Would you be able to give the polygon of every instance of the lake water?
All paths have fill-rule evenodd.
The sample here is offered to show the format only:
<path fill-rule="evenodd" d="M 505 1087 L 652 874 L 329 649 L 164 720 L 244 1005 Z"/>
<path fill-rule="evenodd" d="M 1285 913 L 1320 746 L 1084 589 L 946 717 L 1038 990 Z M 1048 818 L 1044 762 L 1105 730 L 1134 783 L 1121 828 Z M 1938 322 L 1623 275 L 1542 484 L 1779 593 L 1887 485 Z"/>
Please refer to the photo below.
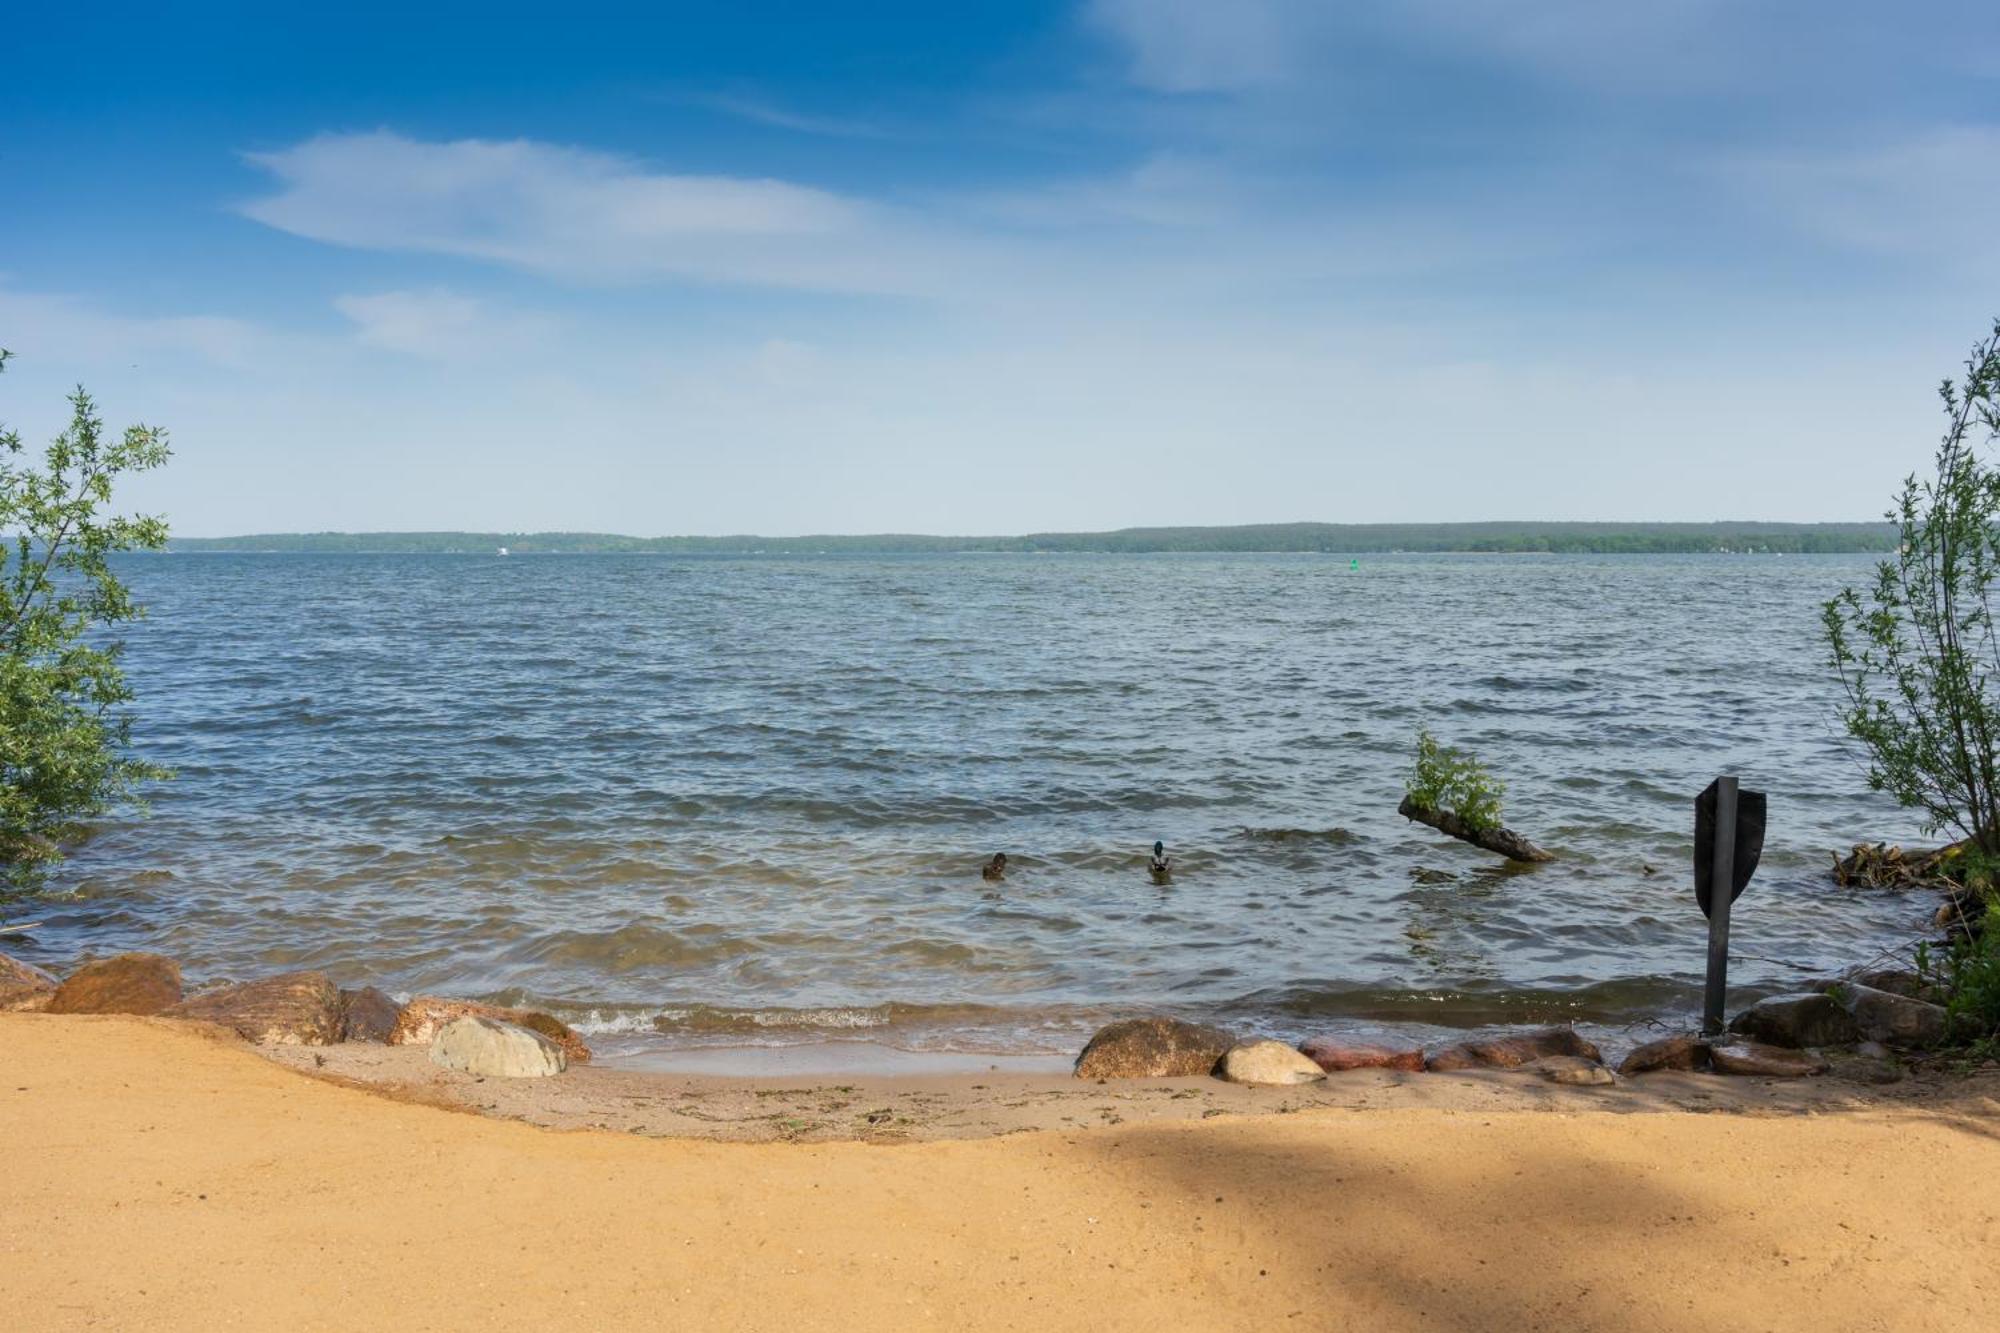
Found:
<path fill-rule="evenodd" d="M 1392 1029 L 1422 1040 L 1483 1026 L 1567 1018 L 1637 1040 L 1646 1020 L 1698 1011 L 1705 930 L 1690 893 L 1691 797 L 1720 771 L 1770 793 L 1771 831 L 1760 875 L 1737 909 L 1735 981 L 1746 991 L 1779 989 L 1919 936 L 1934 902 L 1833 886 L 1829 856 L 1860 839 L 1918 840 L 1914 817 L 1866 791 L 1859 758 L 1840 738 L 1817 632 L 1818 602 L 1869 572 L 1869 557 L 1488 557 L 1026 556 L 779 558 L 167 555 L 124 565 L 153 615 L 129 636 L 144 753 L 179 770 L 146 819 L 114 824 L 70 862 L 74 899 L 45 905 L 31 957 L 57 966 L 80 954 L 142 948 L 178 956 L 195 982 L 324 967 L 344 983 L 535 1004 L 572 1020 L 615 1060 L 708 1048 L 866 1041 L 905 1051 L 1069 1054 L 1106 1017 L 1162 1009 L 1287 1036 Z M 1506 821 L 1561 854 L 1556 864 L 1518 871 L 1395 815 L 1418 726 L 1477 752 L 1508 784 Z M 1155 838 L 1176 857 L 1174 883 L 1156 888 L 1144 869 Z M 1013 867 L 998 887 L 977 872 L 995 850 Z"/>

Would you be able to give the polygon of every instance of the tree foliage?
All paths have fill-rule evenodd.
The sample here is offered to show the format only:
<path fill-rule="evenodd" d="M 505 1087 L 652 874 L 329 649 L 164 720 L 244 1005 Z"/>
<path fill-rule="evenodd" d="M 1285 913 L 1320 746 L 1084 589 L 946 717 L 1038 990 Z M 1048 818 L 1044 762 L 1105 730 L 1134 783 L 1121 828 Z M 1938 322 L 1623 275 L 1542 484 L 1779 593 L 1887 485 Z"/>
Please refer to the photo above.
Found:
<path fill-rule="evenodd" d="M 1992 601 L 2000 569 L 2000 474 L 1983 453 L 2000 433 L 2000 321 L 1973 347 L 1961 382 L 1944 381 L 1940 392 L 1947 421 L 1931 478 L 1908 477 L 1889 517 L 1900 528 L 1899 550 L 1880 564 L 1870 590 L 1847 589 L 1824 605 L 1823 622 L 1830 658 L 1846 693 L 1843 721 L 1870 754 L 1869 784 L 1924 814 L 1928 830 L 1948 829 L 1973 842 L 1988 861 L 2000 851 L 2000 703 L 1993 695 L 2000 654 Z"/>
<path fill-rule="evenodd" d="M 1405 791 L 1413 804 L 1427 811 L 1452 811 L 1474 832 L 1487 832 L 1501 827 L 1501 802 L 1505 788 L 1472 754 L 1455 747 L 1441 746 L 1427 729 L 1419 731 L 1416 764 Z"/>
<path fill-rule="evenodd" d="M 108 435 L 90 397 L 80 387 L 71 397 L 72 419 L 36 462 L 25 451 L 17 431 L 0 429 L 0 900 L 42 887 L 49 868 L 95 817 L 132 798 L 137 783 L 166 774 L 130 755 L 127 704 L 133 697 L 121 668 L 122 645 L 105 632 L 143 613 L 107 560 L 116 552 L 164 547 L 168 528 L 158 517 L 107 514 L 117 478 L 161 466 L 170 454 L 163 431 L 142 425 Z"/>

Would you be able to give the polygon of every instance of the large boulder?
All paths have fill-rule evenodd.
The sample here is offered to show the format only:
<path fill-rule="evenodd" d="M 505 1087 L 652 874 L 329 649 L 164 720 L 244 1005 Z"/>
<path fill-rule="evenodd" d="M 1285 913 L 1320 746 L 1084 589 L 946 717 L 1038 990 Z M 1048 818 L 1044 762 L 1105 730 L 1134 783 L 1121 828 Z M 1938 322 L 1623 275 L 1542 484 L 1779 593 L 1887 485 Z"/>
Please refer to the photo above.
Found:
<path fill-rule="evenodd" d="M 0 953 L 0 1012 L 36 1011 L 46 1008 L 59 984 L 57 978 L 41 969 Z"/>
<path fill-rule="evenodd" d="M 1094 1079 L 1203 1076 L 1211 1073 L 1226 1052 L 1236 1044 L 1236 1037 L 1222 1029 L 1160 1017 L 1119 1021 L 1097 1031 L 1076 1060 L 1074 1073 L 1077 1078 Z"/>
<path fill-rule="evenodd" d="M 1619 1066 L 1618 1072 L 1627 1077 L 1642 1073 L 1661 1071 L 1691 1071 L 1709 1068 L 1708 1044 L 1696 1034 L 1678 1034 L 1646 1043 L 1633 1049 Z"/>
<path fill-rule="evenodd" d="M 1850 983 L 1841 992 L 1859 1035 L 1865 1039 L 1896 1047 L 1926 1049 L 1942 1042 L 1948 1030 L 1948 1013 L 1943 1007 L 1920 999 Z"/>
<path fill-rule="evenodd" d="M 388 995 L 373 986 L 338 991 L 341 1021 L 340 1040 L 348 1042 L 389 1043 L 401 1015 L 401 1007 Z"/>
<path fill-rule="evenodd" d="M 1608 1086 L 1616 1082 L 1611 1071 L 1598 1061 L 1575 1056 L 1553 1055 L 1542 1057 L 1526 1066 L 1551 1081 L 1565 1086 Z"/>
<path fill-rule="evenodd" d="M 563 1072 L 569 1063 L 561 1046 L 541 1034 L 520 1026 L 477 1015 L 464 1015 L 445 1022 L 437 1030 L 430 1044 L 430 1062 L 445 1068 L 481 1076 L 498 1077 L 547 1077 Z"/>
<path fill-rule="evenodd" d="M 60 984 L 49 1001 L 46 1012 L 62 1014 L 115 1014 L 156 1015 L 180 1002 L 182 995 L 180 967 L 173 960 L 151 953 L 127 953 L 90 963 L 74 972 Z"/>
<path fill-rule="evenodd" d="M 1730 1024 L 1730 1031 L 1756 1042 L 1793 1048 L 1848 1045 L 1860 1038 L 1853 1017 L 1832 996 L 1817 992 L 1803 992 L 1764 998 L 1736 1016 Z"/>
<path fill-rule="evenodd" d="M 165 1011 L 162 1016 L 210 1022 L 232 1029 L 246 1040 L 263 1044 L 292 1045 L 329 1045 L 340 1039 L 341 1022 L 338 990 L 324 972 L 308 971 L 281 975 L 202 992 Z"/>
<path fill-rule="evenodd" d="M 1226 1052 L 1216 1070 L 1220 1077 L 1230 1082 L 1263 1086 L 1288 1086 L 1324 1080 L 1326 1073 L 1314 1060 L 1282 1042 L 1271 1040 L 1255 1040 L 1235 1045 Z"/>
<path fill-rule="evenodd" d="M 1829 1067 L 1828 1062 L 1812 1052 L 1766 1044 L 1739 1038 L 1728 1042 L 1717 1041 L 1709 1044 L 1710 1059 L 1716 1072 L 1731 1075 L 1791 1078 L 1823 1074 Z"/>
<path fill-rule="evenodd" d="M 1834 983 L 1835 986 L 1858 985 L 1893 994 L 1938 1003 L 1945 997 L 1941 986 L 1927 980 L 1915 971 L 1898 968 L 1884 968 L 1858 972 L 1846 982 Z"/>
<path fill-rule="evenodd" d="M 1334 1037 L 1316 1037 L 1301 1043 L 1299 1050 L 1328 1073 L 1377 1068 L 1416 1072 L 1424 1069 L 1424 1052 L 1420 1049 L 1399 1049 L 1377 1045 L 1347 1042 Z"/>
<path fill-rule="evenodd" d="M 1601 1051 L 1569 1027 L 1552 1027 L 1524 1034 L 1466 1042 L 1431 1054 L 1426 1060 L 1426 1068 L 1437 1073 L 1484 1068 L 1518 1068 L 1549 1056 L 1571 1056 L 1602 1063 Z"/>
<path fill-rule="evenodd" d="M 590 1050 L 579 1035 L 553 1016 L 536 1011 L 509 1009 L 481 1003 L 428 996 L 416 996 L 404 1006 L 388 1039 L 391 1045 L 429 1045 L 444 1025 L 459 1017 L 476 1016 L 529 1029 L 546 1037 L 560 1046 L 570 1062 L 583 1063 L 590 1059 Z"/>

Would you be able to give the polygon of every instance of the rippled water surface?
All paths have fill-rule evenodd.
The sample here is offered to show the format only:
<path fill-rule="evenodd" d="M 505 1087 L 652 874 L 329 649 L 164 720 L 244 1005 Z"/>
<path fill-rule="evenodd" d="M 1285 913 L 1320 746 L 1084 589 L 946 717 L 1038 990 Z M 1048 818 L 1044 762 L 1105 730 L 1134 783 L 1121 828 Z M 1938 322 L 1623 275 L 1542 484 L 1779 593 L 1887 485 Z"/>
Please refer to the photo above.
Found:
<path fill-rule="evenodd" d="M 1293 1036 L 1325 1028 L 1455 1028 L 1565 1016 L 1613 1028 L 1698 1007 L 1704 930 L 1689 887 L 1691 796 L 1722 770 L 1770 793 L 1772 828 L 1762 871 L 1738 909 L 1736 982 L 1760 990 L 1862 959 L 1918 933 L 1933 903 L 1833 887 L 1828 854 L 1861 838 L 1914 838 L 1911 817 L 1865 792 L 1856 758 L 1838 739 L 1816 632 L 1817 602 L 1868 571 L 1867 557 L 1396 557 L 982 556 L 792 559 L 178 555 L 133 560 L 126 568 L 153 614 L 130 638 L 143 750 L 180 773 L 156 792 L 152 817 L 111 827 L 70 863 L 79 895 L 41 910 L 40 960 L 143 947 L 179 956 L 197 981 L 320 966 L 349 984 L 535 1002 L 580 1022 L 616 1055 L 680 1046 L 860 1037 L 919 1050 L 1068 1051 L 1105 1014 L 1164 1007 Z M 1507 822 L 1561 853 L 1558 863 L 1519 873 L 1394 815 L 1419 725 L 1477 752 L 1508 781 Z M 1177 858 L 1171 887 L 1149 883 L 1145 850 L 1158 837 Z M 1003 886 L 983 884 L 977 867 L 999 849 L 1014 867 Z"/>

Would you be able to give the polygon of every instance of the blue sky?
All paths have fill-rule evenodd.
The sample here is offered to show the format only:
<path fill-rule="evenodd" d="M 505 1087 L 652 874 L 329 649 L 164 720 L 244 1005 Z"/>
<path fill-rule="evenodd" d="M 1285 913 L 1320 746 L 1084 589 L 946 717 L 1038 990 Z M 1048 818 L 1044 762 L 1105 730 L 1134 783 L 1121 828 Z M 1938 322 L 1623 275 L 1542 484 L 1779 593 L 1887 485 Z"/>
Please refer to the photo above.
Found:
<path fill-rule="evenodd" d="M 1936 436 L 1935 387 L 2000 306 L 2000 5 L 1462 0 L 1087 0 L 1063 5 L 738 4 L 518 7 L 27 6 L 0 30 L 0 341 L 17 355 L 0 384 L 0 417 L 36 440 L 58 428 L 66 386 L 85 381 L 113 419 L 167 425 L 177 461 L 128 493 L 187 535 L 330 528 L 592 529 L 644 533 L 1077 530 L 1139 523 L 1872 517 Z"/>

